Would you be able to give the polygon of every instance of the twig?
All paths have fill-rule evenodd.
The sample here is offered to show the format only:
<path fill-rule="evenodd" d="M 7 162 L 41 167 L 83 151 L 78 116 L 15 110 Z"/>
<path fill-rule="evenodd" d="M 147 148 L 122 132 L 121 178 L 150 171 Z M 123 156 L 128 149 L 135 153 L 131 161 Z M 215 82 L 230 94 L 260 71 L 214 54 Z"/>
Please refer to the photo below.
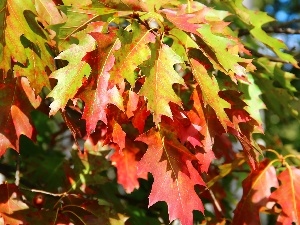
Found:
<path fill-rule="evenodd" d="M 39 193 L 47 195 L 50 195 L 56 197 L 63 197 L 68 195 L 68 193 L 67 192 L 61 193 L 53 193 L 41 190 L 36 189 L 32 189 L 21 187 L 19 188 L 26 191 L 34 192 L 35 193 Z"/>
<path fill-rule="evenodd" d="M 141 19 L 139 14 L 138 13 L 134 13 L 130 16 L 134 19 L 137 19 L 138 22 L 143 25 L 152 33 L 156 36 L 160 36 L 159 35 L 156 31 L 156 29 L 151 28 L 148 23 L 144 21 Z"/>
<path fill-rule="evenodd" d="M 292 34 L 300 34 L 300 29 L 287 28 L 279 27 L 267 27 L 262 29 L 267 33 L 277 33 Z"/>
<path fill-rule="evenodd" d="M 245 48 L 250 51 L 251 51 L 251 52 L 253 56 L 262 57 L 268 58 L 270 61 L 276 62 L 287 63 L 287 61 L 281 59 L 276 57 L 274 57 L 267 55 L 262 54 L 250 48 L 246 47 Z"/>
<path fill-rule="evenodd" d="M 300 29 L 287 28 L 281 27 L 274 27 L 268 26 L 270 27 L 261 28 L 267 33 L 274 33 L 291 34 L 300 34 Z M 246 29 L 240 29 L 238 34 L 239 38 L 241 36 L 249 35 L 250 34 L 250 30 Z"/>
<path fill-rule="evenodd" d="M 300 23 L 300 19 L 294 19 L 283 23 L 279 23 L 274 26 L 275 27 L 286 27 L 292 25 L 296 23 Z"/>
<path fill-rule="evenodd" d="M 273 23 L 266 27 L 262 28 L 266 33 L 275 33 L 292 34 L 300 34 L 300 29 L 294 29 L 289 27 L 287 27 L 296 23 L 300 23 L 300 19 L 296 19 L 283 23 Z M 241 36 L 248 35 L 250 34 L 250 30 L 246 29 L 240 29 L 239 32 L 238 36 L 240 37 Z"/>

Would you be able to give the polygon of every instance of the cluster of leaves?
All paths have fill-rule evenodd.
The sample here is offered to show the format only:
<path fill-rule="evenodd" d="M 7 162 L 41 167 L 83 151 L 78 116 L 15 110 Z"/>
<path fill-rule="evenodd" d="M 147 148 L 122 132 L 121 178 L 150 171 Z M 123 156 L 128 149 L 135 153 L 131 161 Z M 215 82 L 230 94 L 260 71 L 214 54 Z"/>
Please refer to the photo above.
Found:
<path fill-rule="evenodd" d="M 296 75 L 283 71 L 281 62 L 272 62 L 274 58 L 252 53 L 257 51 L 263 46 L 274 52 L 280 61 L 288 63 L 297 68 L 297 62 L 292 55 L 282 50 L 286 48 L 285 44 L 266 33 L 262 26 L 274 20 L 265 13 L 246 9 L 241 0 L 229 1 L 213 1 L 208 5 L 193 1 L 166 1 L 50 0 L 5 0 L 0 2 L 0 156 L 4 155 L 2 168 L 7 181 L 0 185 L 0 209 L 0 223 L 8 224 L 74 224 L 162 224 L 177 219 L 184 225 L 191 225 L 196 221 L 205 224 L 224 224 L 230 220 L 234 224 L 260 224 L 260 213 L 275 215 L 278 224 L 300 224 L 300 172 L 297 152 L 285 156 L 280 154 L 270 146 L 264 147 L 257 144 L 256 137 L 263 133 L 263 124 L 259 111 L 266 108 L 275 114 L 300 117 L 295 107 L 297 90 L 290 84 Z M 232 189 L 238 189 L 242 181 L 243 195 L 237 204 Z M 17 164 L 16 182 L 12 184 L 15 160 Z M 239 35 L 239 30 L 248 31 L 249 35 L 243 39 Z M 204 209 L 204 203 L 213 203 L 213 209 Z M 61 151 L 72 145 L 73 139 L 75 143 L 72 151 Z M 21 156 L 7 151 L 8 147 L 17 151 Z M 231 219 L 232 207 L 235 213 Z M 158 202 L 166 202 L 167 206 Z"/>

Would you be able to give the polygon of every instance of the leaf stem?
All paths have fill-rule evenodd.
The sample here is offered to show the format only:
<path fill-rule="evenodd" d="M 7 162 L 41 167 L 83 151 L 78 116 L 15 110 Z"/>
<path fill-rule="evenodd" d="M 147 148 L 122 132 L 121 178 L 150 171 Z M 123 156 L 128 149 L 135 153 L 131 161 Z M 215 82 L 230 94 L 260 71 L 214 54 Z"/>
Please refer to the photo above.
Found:
<path fill-rule="evenodd" d="M 65 210 L 64 212 L 70 213 L 77 217 L 84 225 L 85 225 L 87 224 L 83 221 L 85 220 L 81 220 L 83 219 L 74 212 L 69 210 Z"/>
<path fill-rule="evenodd" d="M 57 208 L 54 221 L 53 224 L 54 225 L 56 225 L 56 221 L 58 216 L 59 208 Z"/>
<path fill-rule="evenodd" d="M 192 0 L 188 0 L 187 2 L 188 8 L 188 13 L 191 13 L 191 6 Z"/>
<path fill-rule="evenodd" d="M 282 158 L 280 154 L 276 151 L 272 149 L 268 149 L 265 151 L 274 153 L 277 157 L 278 159 Z"/>
<path fill-rule="evenodd" d="M 216 207 L 216 208 L 221 215 L 221 216 L 225 218 L 224 214 L 219 203 L 214 194 L 211 190 L 211 189 L 208 188 L 208 190 L 211 196 Z"/>
<path fill-rule="evenodd" d="M 283 157 L 285 158 L 282 159 L 286 160 L 288 158 L 295 158 L 300 159 L 300 157 L 297 155 L 290 154 Z"/>

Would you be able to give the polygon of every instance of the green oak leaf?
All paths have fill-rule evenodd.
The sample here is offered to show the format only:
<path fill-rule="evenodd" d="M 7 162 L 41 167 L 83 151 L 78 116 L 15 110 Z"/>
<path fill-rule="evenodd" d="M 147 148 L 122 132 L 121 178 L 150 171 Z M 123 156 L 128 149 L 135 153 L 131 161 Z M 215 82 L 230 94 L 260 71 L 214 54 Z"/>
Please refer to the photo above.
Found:
<path fill-rule="evenodd" d="M 148 101 L 147 106 L 150 111 L 153 112 L 154 121 L 157 125 L 161 120 L 161 116 L 165 115 L 172 118 L 172 113 L 169 104 L 171 102 L 181 105 L 181 101 L 172 88 L 173 83 L 178 83 L 184 85 L 184 81 L 174 69 L 173 66 L 178 63 L 182 63 L 181 57 L 176 54 L 170 47 L 157 41 L 155 44 L 151 45 L 151 52 L 152 50 L 151 59 L 146 63 L 148 63 L 143 70 L 146 76 L 146 80 L 139 93 L 141 95 L 146 97 Z"/>
<path fill-rule="evenodd" d="M 232 12 L 238 16 L 244 23 L 248 25 L 250 29 L 250 33 L 255 37 L 255 39 L 263 43 L 272 49 L 281 59 L 294 65 L 297 66 L 297 62 L 293 57 L 293 56 L 287 53 L 285 53 L 281 50 L 287 49 L 287 47 L 284 42 L 273 37 L 269 35 L 262 29 L 262 25 L 274 21 L 274 18 L 270 17 L 266 12 L 256 11 L 250 10 L 244 7 L 242 3 L 244 1 L 240 0 L 236 0 L 234 1 L 227 1 L 230 7 Z"/>
<path fill-rule="evenodd" d="M 115 53 L 116 61 L 114 66 L 110 72 L 111 75 L 110 80 L 115 84 L 119 83 L 125 78 L 133 87 L 135 84 L 136 79 L 134 70 L 142 63 L 150 58 L 151 52 L 147 44 L 150 42 L 155 42 L 155 35 L 149 30 L 143 29 L 136 23 L 131 24 L 132 31 L 130 32 L 124 30 L 120 30 L 118 34 L 120 40 L 122 45 L 122 47 Z"/>
<path fill-rule="evenodd" d="M 225 130 L 227 130 L 227 126 L 229 126 L 233 127 L 232 123 L 228 117 L 224 109 L 226 108 L 230 108 L 231 106 L 228 102 L 221 98 L 218 94 L 220 90 L 217 82 L 215 77 L 214 76 L 210 77 L 205 68 L 199 61 L 193 58 L 188 59 L 190 60 L 192 71 L 195 78 L 200 87 L 203 94 L 203 99 L 204 103 L 210 105 L 214 110 L 218 118 Z"/>
<path fill-rule="evenodd" d="M 48 76 L 45 72 L 46 68 L 51 71 L 55 70 L 55 66 L 49 45 L 49 39 L 48 35 L 37 22 L 37 14 L 35 6 L 31 0 L 5 0 L 0 2 L 0 69 L 4 70 L 5 75 L 11 68 L 11 61 L 20 63 L 23 66 L 14 66 L 14 71 L 17 76 L 27 76 L 36 94 L 40 92 L 42 86 L 49 86 Z M 40 80 L 40 84 L 35 83 L 35 79 Z"/>
<path fill-rule="evenodd" d="M 54 78 L 58 80 L 58 83 L 48 95 L 47 97 L 51 97 L 55 100 L 49 105 L 51 109 L 49 115 L 54 115 L 59 109 L 63 110 L 67 103 L 69 99 L 72 99 L 78 90 L 82 85 L 84 77 L 88 77 L 91 72 L 91 68 L 89 64 L 82 60 L 86 53 L 95 50 L 95 41 L 91 35 L 87 35 L 81 39 L 79 45 L 71 45 L 70 48 L 64 51 L 57 56 L 56 59 L 61 59 L 69 61 L 68 65 L 62 68 L 57 70 L 51 74 L 50 78 Z"/>
<path fill-rule="evenodd" d="M 56 32 L 55 40 L 57 43 L 60 51 L 66 50 L 71 44 L 78 42 L 79 38 L 75 37 L 74 38 L 74 34 L 84 29 L 90 23 L 100 16 L 110 14 L 115 12 L 115 10 L 106 8 L 77 8 L 73 6 L 64 6 L 66 5 L 58 7 L 66 16 L 67 20 L 63 23 L 56 24 L 48 26 L 48 28 Z"/>
<path fill-rule="evenodd" d="M 281 69 L 283 65 L 282 63 L 276 62 L 272 62 L 267 59 L 267 58 L 261 57 L 263 58 L 260 58 L 256 61 L 258 65 L 264 69 L 264 74 L 268 75 L 268 77 L 278 82 L 280 85 L 282 87 L 289 91 L 291 93 L 298 91 L 296 89 L 291 83 L 292 80 L 296 79 L 296 76 L 293 74 L 289 72 L 287 72 Z"/>

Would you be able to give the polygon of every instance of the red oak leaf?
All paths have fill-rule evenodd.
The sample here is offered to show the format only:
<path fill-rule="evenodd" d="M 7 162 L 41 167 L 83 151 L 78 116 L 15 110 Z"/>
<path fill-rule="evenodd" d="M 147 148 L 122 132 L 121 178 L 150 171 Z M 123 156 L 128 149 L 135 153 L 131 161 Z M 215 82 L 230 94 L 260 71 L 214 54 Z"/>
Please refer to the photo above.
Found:
<path fill-rule="evenodd" d="M 40 104 L 40 98 L 35 98 L 34 92 L 30 87 L 27 78 L 24 77 L 14 78 L 15 79 L 7 78 L 0 83 L 0 100 L 1 104 L 0 123 L 0 157 L 4 154 L 7 148 L 12 148 L 19 152 L 19 139 L 22 134 L 26 136 L 31 139 L 35 138 L 33 126 L 30 119 L 30 112 Z"/>
<path fill-rule="evenodd" d="M 211 162 L 215 157 L 213 150 L 212 152 L 212 147 L 213 143 L 209 137 L 209 133 L 206 133 L 199 124 L 201 119 L 199 118 L 197 114 L 192 111 L 187 112 L 188 116 L 185 115 L 184 111 L 181 110 L 180 107 L 174 104 L 170 104 L 172 110 L 173 116 L 173 120 L 167 117 L 163 117 L 162 124 L 167 124 L 173 127 L 177 134 L 179 139 L 183 143 L 187 141 L 195 148 L 196 155 L 195 155 L 201 165 L 200 166 L 200 172 L 207 172 L 209 166 Z M 204 129 L 207 129 L 206 123 L 204 119 L 203 119 L 202 125 L 204 125 Z M 191 123 L 190 119 L 194 122 L 196 123 Z"/>
<path fill-rule="evenodd" d="M 278 179 L 280 180 L 281 184 L 278 189 L 273 192 L 270 197 L 271 200 L 275 200 L 277 203 L 281 205 L 282 211 L 277 220 L 277 224 L 287 225 L 292 224 L 300 224 L 300 169 L 293 167 L 288 166 L 286 170 L 279 174 Z"/>
<path fill-rule="evenodd" d="M 108 89 L 110 76 L 109 71 L 113 66 L 115 58 L 114 57 L 113 52 L 119 48 L 120 44 L 114 32 L 110 32 L 107 34 L 92 32 L 94 33 L 89 34 L 97 41 L 97 49 L 87 54 L 84 59 L 88 61 L 92 67 L 92 80 L 88 86 L 79 96 L 85 102 L 85 106 L 82 118 L 86 120 L 86 130 L 88 135 L 92 133 L 95 129 L 98 121 L 100 120 L 107 124 L 106 109 L 108 104 L 114 104 L 123 111 L 123 100 L 116 86 L 114 86 L 110 89 Z"/>
<path fill-rule="evenodd" d="M 243 181 L 243 195 L 235 210 L 232 225 L 255 225 L 260 224 L 259 212 L 260 208 L 266 205 L 271 194 L 271 187 L 277 187 L 278 183 L 276 175 L 276 170 L 268 160 L 263 160 L 259 165 L 257 170 L 251 172 L 249 176 Z"/>
<path fill-rule="evenodd" d="M 165 201 L 168 206 L 169 218 L 171 222 L 175 219 L 179 219 L 183 225 L 193 225 L 193 210 L 198 210 L 203 213 L 204 209 L 202 203 L 194 189 L 194 185 L 205 185 L 197 170 L 192 166 L 192 161 L 197 159 L 178 141 L 176 136 L 166 127 L 160 126 L 160 130 L 156 132 L 153 128 L 149 131 L 139 136 L 136 140 L 144 142 L 148 145 L 148 149 L 138 164 L 138 174 L 143 174 L 147 172 L 153 173 L 154 181 L 149 198 L 149 207 L 159 201 Z"/>
<path fill-rule="evenodd" d="M 236 136 L 240 142 L 247 157 L 247 161 L 253 170 L 257 169 L 258 163 L 258 159 L 260 148 L 255 143 L 252 139 L 252 134 L 257 126 L 259 128 L 259 123 L 251 117 L 249 113 L 244 109 L 247 105 L 244 101 L 240 99 L 241 93 L 233 90 L 226 90 L 228 91 L 223 91 L 219 93 L 221 97 L 231 104 L 231 109 L 225 109 L 226 113 L 233 123 L 233 126 L 229 128 L 229 132 Z"/>
<path fill-rule="evenodd" d="M 201 172 L 203 172 L 207 173 L 208 171 L 208 169 L 212 161 L 212 160 L 216 159 L 214 152 L 211 150 L 206 151 L 208 152 L 202 152 L 204 153 L 200 152 L 196 153 L 196 157 L 199 161 L 200 165 L 201 163 L 200 168 Z"/>
<path fill-rule="evenodd" d="M 229 163 L 233 161 L 236 156 L 236 154 L 234 150 L 233 149 L 233 145 L 229 138 L 230 137 L 226 134 L 224 134 L 220 136 L 215 136 L 213 150 L 215 154 L 216 158 L 221 159 L 219 158 L 224 158 L 224 163 Z"/>
<path fill-rule="evenodd" d="M 132 123 L 135 128 L 139 130 L 140 134 L 141 133 L 144 131 L 145 123 L 147 118 L 150 114 L 150 112 L 151 111 L 147 110 L 146 102 L 142 99 L 144 98 L 140 98 L 140 103 L 138 104 L 142 105 L 135 111 L 134 116 L 132 119 Z"/>
<path fill-rule="evenodd" d="M 199 131 L 201 130 L 201 126 L 198 125 L 191 122 L 184 111 L 178 106 L 172 103 L 170 103 L 171 108 L 173 116 L 173 120 L 167 117 L 164 117 L 164 122 L 168 124 L 171 124 L 175 129 L 179 138 L 182 143 L 189 142 L 194 148 L 197 146 L 203 146 L 201 142 L 201 135 Z"/>

